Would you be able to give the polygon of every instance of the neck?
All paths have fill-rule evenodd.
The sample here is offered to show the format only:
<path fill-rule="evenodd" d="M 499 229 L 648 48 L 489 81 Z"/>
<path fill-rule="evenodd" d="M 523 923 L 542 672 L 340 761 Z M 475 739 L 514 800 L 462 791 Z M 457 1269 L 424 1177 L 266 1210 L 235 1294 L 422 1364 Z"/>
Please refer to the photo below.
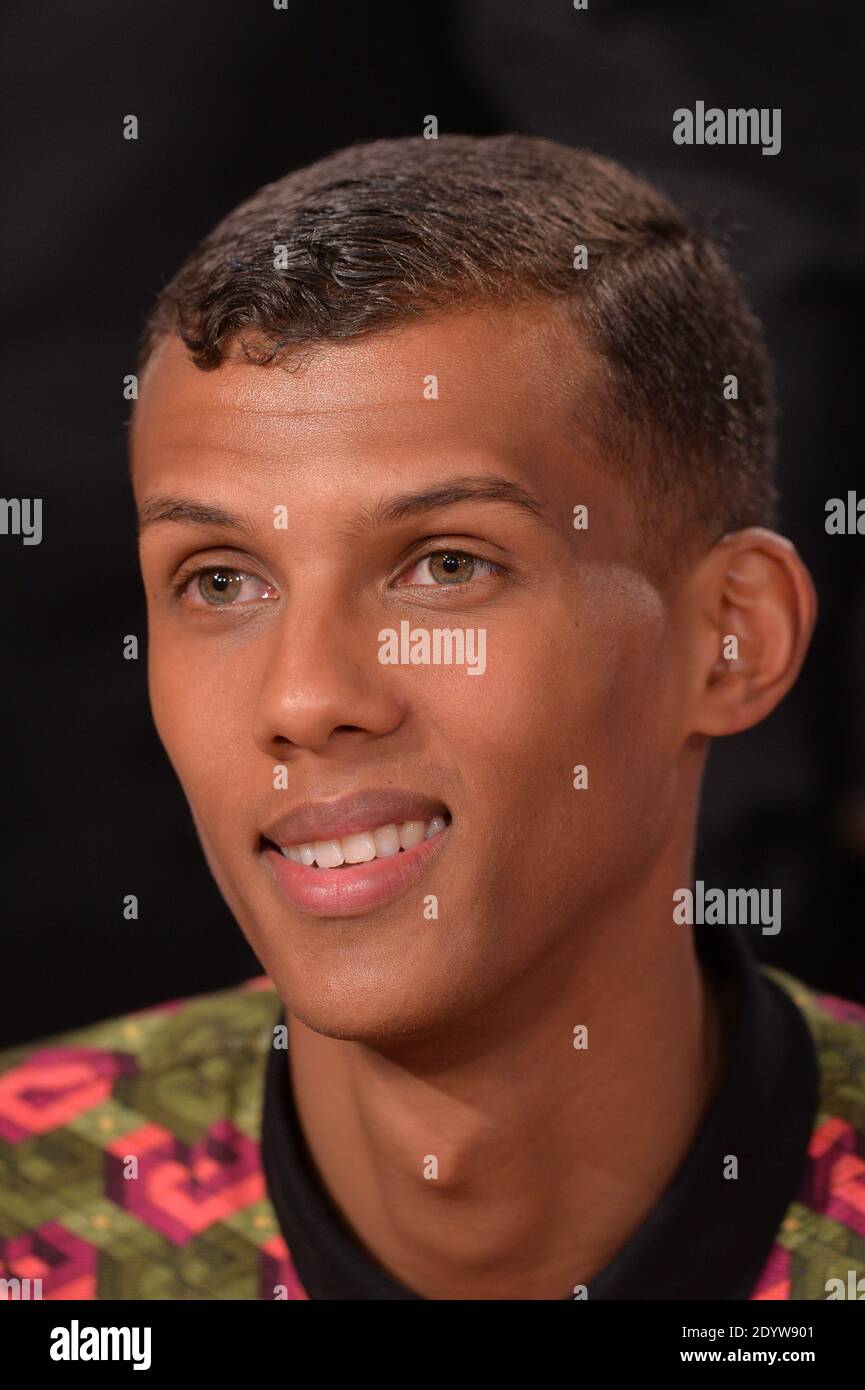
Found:
<path fill-rule="evenodd" d="M 289 1014 L 289 1061 L 298 1113 L 310 1152 L 331 1197 L 367 1250 L 393 1277 L 424 1297 L 443 1299 L 556 1299 L 589 1282 L 620 1250 L 655 1205 L 684 1157 L 724 1069 L 721 1011 L 700 971 L 689 929 L 671 929 L 669 897 L 653 922 L 644 909 L 566 936 L 559 959 L 545 961 L 463 1028 L 449 1027 L 446 1038 L 413 1040 L 383 1048 L 316 1034 Z M 587 1028 L 587 1047 L 574 1048 L 576 1026 Z"/>

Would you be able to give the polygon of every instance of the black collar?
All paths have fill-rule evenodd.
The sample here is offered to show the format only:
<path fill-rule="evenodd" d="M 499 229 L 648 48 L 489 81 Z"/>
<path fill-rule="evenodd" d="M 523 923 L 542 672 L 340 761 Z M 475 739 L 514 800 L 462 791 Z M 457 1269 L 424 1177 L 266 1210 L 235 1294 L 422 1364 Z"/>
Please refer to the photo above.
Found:
<path fill-rule="evenodd" d="M 698 955 L 721 983 L 732 1010 L 728 1066 L 719 1089 L 678 1172 L 636 1233 L 588 1286 L 588 1299 L 746 1299 L 752 1290 L 801 1176 L 818 1101 L 818 1068 L 808 1024 L 786 992 L 759 969 L 738 929 L 704 924 L 695 928 Z M 269 1194 L 299 1278 L 310 1299 L 420 1299 L 373 1262 L 336 1210 L 314 1169 L 295 1110 L 286 1050 L 270 1048 L 266 1071 L 262 1129 L 262 1157 Z M 723 1177 L 729 1155 L 738 1161 L 738 1178 Z"/>

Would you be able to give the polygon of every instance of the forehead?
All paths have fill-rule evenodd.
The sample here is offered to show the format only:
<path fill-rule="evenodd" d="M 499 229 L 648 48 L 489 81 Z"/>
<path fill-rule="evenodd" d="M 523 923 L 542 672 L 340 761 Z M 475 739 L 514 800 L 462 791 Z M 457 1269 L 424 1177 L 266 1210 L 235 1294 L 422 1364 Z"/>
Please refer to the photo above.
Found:
<path fill-rule="evenodd" d="M 131 439 L 134 477 L 154 466 L 192 457 L 243 456 L 276 466 L 311 454 L 334 463 L 370 449 L 383 460 L 396 452 L 461 449 L 516 456 L 549 448 L 572 448 L 578 436 L 588 440 L 586 420 L 591 372 L 590 358 L 574 332 L 547 306 L 528 305 L 444 315 L 339 343 L 319 344 L 264 368 L 234 357 L 211 372 L 195 367 L 178 337 L 164 338 L 145 369 L 134 414 Z"/>

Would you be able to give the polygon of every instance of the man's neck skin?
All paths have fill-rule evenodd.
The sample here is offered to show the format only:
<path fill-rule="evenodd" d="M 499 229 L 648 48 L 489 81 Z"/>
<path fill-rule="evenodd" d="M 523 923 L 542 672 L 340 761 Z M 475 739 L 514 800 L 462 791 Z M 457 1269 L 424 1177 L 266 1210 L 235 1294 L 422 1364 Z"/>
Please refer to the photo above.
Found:
<path fill-rule="evenodd" d="M 577 928 L 563 939 L 568 959 L 545 960 L 534 974 L 519 981 L 519 1001 L 509 996 L 484 1012 L 481 1046 L 476 1035 L 461 1057 L 444 1046 L 410 1058 L 317 1034 L 289 1014 L 289 1057 L 297 1109 L 310 1152 L 332 1198 L 373 1258 L 414 1292 L 433 1299 L 557 1299 L 591 1280 L 623 1247 L 656 1203 L 685 1155 L 724 1071 L 723 1026 L 718 1005 L 704 985 L 689 929 L 673 927 L 670 906 L 650 919 L 643 903 L 636 912 L 587 934 Z M 580 1022 L 588 1027 L 588 1048 L 575 1051 L 571 1039 Z M 438 1160 L 438 1177 L 424 1177 L 429 1154 Z"/>

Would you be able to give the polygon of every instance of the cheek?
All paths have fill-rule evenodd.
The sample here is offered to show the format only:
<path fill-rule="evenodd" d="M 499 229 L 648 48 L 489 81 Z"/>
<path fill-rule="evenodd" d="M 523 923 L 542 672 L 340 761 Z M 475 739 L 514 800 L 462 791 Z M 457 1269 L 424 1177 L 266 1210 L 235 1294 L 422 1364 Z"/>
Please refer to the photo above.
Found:
<path fill-rule="evenodd" d="M 495 824 L 496 843 L 510 851 L 517 847 L 546 859 L 557 848 L 566 859 L 574 859 L 575 833 L 581 845 L 619 842 L 643 821 L 645 807 L 654 805 L 670 756 L 670 712 L 664 705 L 668 681 L 664 650 L 665 619 L 660 604 L 640 591 L 622 598 L 623 579 L 580 595 L 580 619 L 573 618 L 577 605 L 572 593 L 538 608 L 505 631 L 488 633 L 486 672 L 477 678 L 451 672 L 435 707 L 429 702 L 427 716 L 438 723 L 441 741 L 452 750 L 474 810 L 481 808 L 484 825 Z M 586 779 L 574 770 L 586 768 Z M 587 779 L 587 789 L 574 784 Z"/>
<path fill-rule="evenodd" d="M 232 666 L 224 661 L 210 661 L 206 647 L 175 639 L 170 630 L 152 629 L 148 657 L 148 679 L 151 707 L 156 728 L 168 756 L 186 792 L 194 793 L 211 785 L 224 788 L 230 771 L 231 750 L 240 746 L 235 733 L 235 725 L 240 716 L 240 702 L 232 681 Z"/>

